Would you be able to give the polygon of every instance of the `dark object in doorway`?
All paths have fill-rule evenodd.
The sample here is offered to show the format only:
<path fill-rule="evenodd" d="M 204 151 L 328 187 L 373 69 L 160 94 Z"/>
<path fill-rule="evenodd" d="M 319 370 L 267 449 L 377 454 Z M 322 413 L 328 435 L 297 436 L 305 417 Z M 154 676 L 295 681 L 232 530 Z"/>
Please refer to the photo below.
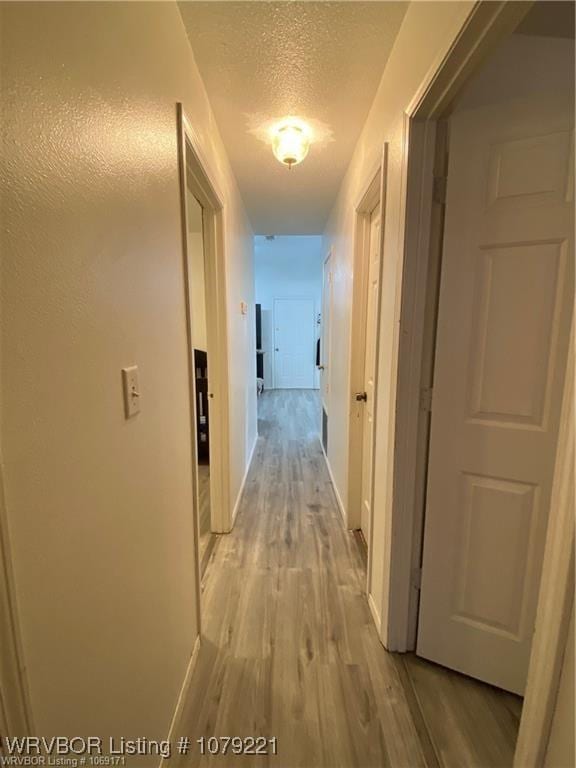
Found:
<path fill-rule="evenodd" d="M 195 382 L 197 457 L 199 463 L 205 464 L 209 463 L 209 405 L 207 359 L 207 354 L 205 351 L 194 349 Z"/>
<path fill-rule="evenodd" d="M 255 304 L 256 330 L 256 373 L 257 379 L 261 379 L 263 382 L 264 376 L 264 352 L 262 348 L 262 321 L 261 304 Z"/>

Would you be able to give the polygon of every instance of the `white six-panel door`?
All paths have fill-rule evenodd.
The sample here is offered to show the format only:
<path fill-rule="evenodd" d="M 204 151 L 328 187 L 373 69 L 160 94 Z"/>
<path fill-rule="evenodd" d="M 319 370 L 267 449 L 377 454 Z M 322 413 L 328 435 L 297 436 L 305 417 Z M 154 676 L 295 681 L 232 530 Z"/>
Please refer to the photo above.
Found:
<path fill-rule="evenodd" d="M 333 300 L 332 289 L 331 256 L 329 253 L 324 262 L 323 268 L 322 306 L 321 319 L 320 360 L 321 365 L 320 370 L 320 387 L 323 411 L 328 415 L 329 407 L 330 377 L 329 371 L 331 363 L 331 323 L 332 301 Z"/>
<path fill-rule="evenodd" d="M 552 94 L 549 98 L 480 108 L 456 114 L 451 120 L 447 208 L 439 309 L 417 653 L 424 657 L 519 694 L 524 691 L 532 637 L 548 513 L 573 298 L 574 268 L 571 160 L 572 127 L 569 106 Z"/>
<path fill-rule="evenodd" d="M 364 379 L 364 390 L 366 397 L 363 409 L 363 431 L 361 521 L 361 528 L 365 541 L 369 544 L 372 502 L 372 484 L 374 412 L 376 361 L 376 341 L 380 269 L 380 219 L 378 206 L 373 212 L 370 220 L 369 258 L 366 315 L 366 333 Z"/>
<path fill-rule="evenodd" d="M 315 339 L 314 304 L 313 299 L 274 299 L 274 352 L 275 388 L 283 389 L 294 388 L 314 388 L 315 354 L 316 356 Z"/>

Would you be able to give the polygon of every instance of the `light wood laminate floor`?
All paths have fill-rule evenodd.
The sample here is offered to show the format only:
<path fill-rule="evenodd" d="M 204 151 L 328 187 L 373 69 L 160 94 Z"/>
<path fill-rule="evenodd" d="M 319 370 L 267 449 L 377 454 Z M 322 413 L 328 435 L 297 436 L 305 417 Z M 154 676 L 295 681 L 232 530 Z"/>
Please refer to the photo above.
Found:
<path fill-rule="evenodd" d="M 210 488 L 210 468 L 209 464 L 199 464 L 197 468 L 199 512 L 199 551 L 201 563 L 203 562 L 207 553 L 212 538 L 211 527 L 211 511 Z"/>
<path fill-rule="evenodd" d="M 357 537 L 344 529 L 318 438 L 319 403 L 316 391 L 266 391 L 259 401 L 259 439 L 233 532 L 218 539 L 205 574 L 202 597 L 203 641 L 177 733 L 192 737 L 190 754 L 175 765 L 275 766 L 279 768 L 351 766 L 406 768 L 449 766 L 455 768 L 511 765 L 521 703 L 517 698 L 414 657 L 386 653 L 379 641 L 364 594 L 366 572 Z M 195 740 L 200 736 L 277 736 L 277 756 L 200 756 Z"/>

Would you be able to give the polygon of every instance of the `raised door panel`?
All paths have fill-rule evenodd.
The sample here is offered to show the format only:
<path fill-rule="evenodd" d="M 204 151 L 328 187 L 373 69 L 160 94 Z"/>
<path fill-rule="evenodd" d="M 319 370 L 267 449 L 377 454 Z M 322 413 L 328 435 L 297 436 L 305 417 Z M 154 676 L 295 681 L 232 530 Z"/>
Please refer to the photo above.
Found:
<path fill-rule="evenodd" d="M 473 323 L 470 368 L 470 417 L 509 425 L 513 423 L 540 428 L 544 419 L 549 388 L 549 359 L 555 353 L 565 279 L 566 242 L 518 244 L 484 248 L 479 251 L 477 262 L 476 297 Z"/>

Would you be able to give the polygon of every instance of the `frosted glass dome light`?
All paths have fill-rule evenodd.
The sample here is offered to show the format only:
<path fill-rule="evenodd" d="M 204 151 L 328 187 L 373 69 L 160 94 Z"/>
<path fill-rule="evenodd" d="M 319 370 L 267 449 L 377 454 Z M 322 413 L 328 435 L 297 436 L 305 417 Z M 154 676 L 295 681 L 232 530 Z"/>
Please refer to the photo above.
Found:
<path fill-rule="evenodd" d="M 298 164 L 304 160 L 308 153 L 310 145 L 310 133 L 306 125 L 303 123 L 292 121 L 285 121 L 276 126 L 273 132 L 272 141 L 272 146 L 275 157 L 283 164 L 287 165 L 290 168 L 294 165 Z"/>

